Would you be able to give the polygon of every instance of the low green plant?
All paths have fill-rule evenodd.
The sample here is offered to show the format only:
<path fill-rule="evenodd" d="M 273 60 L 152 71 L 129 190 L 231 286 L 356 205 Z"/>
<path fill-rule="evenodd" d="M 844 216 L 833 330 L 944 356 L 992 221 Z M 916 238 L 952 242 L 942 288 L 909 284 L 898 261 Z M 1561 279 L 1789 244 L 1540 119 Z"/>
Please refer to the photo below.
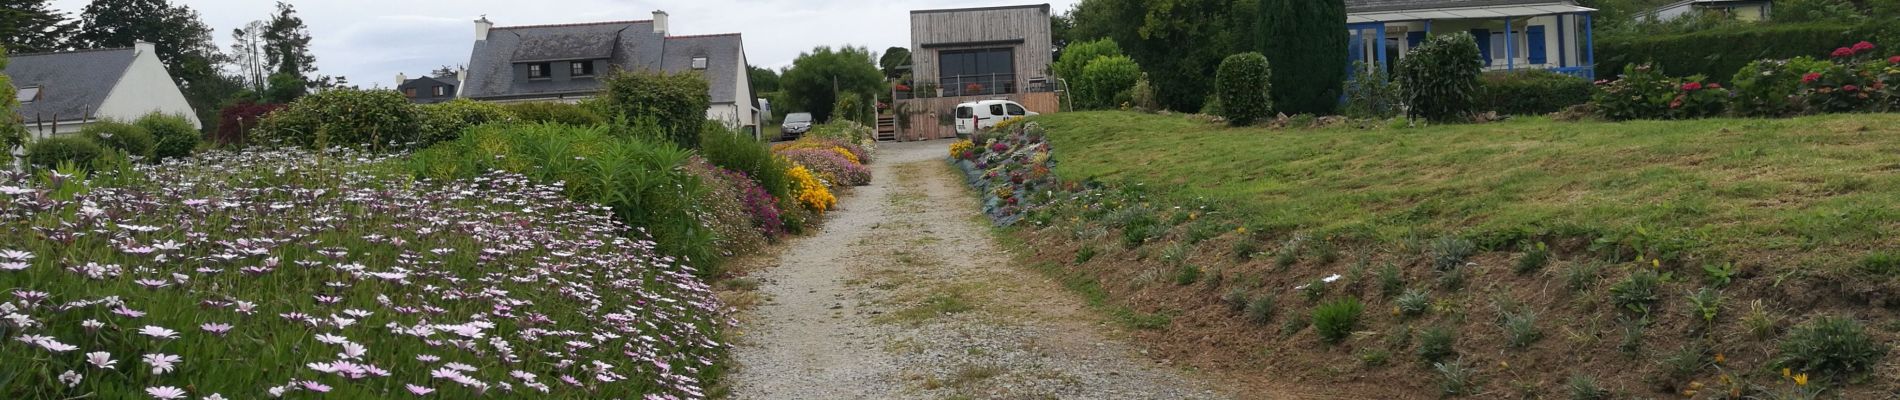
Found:
<path fill-rule="evenodd" d="M 1891 346 L 1880 342 L 1869 334 L 1862 323 L 1854 318 L 1841 316 L 1822 316 L 1794 327 L 1779 342 L 1780 352 L 1776 360 L 1777 365 L 1799 371 L 1819 373 L 1825 376 L 1848 377 L 1871 371 L 1888 352 Z"/>
<path fill-rule="evenodd" d="M 1085 245 L 1077 251 L 1075 258 L 1075 264 L 1083 264 L 1088 262 L 1096 256 L 1098 250 L 1092 245 Z"/>
<path fill-rule="evenodd" d="M 1731 262 L 1727 262 L 1718 264 L 1714 263 L 1706 264 L 1703 267 L 1705 281 L 1716 288 L 1726 287 L 1739 272 L 1735 264 Z"/>
<path fill-rule="evenodd" d="M 116 150 L 126 155 L 135 157 L 152 158 L 155 153 L 156 141 L 152 133 L 144 128 L 134 124 L 108 120 L 95 122 L 84 126 L 79 134 L 87 137 L 103 148 Z"/>
<path fill-rule="evenodd" d="M 1403 110 L 1402 91 L 1398 82 L 1390 77 L 1383 68 L 1373 68 L 1363 61 L 1355 61 L 1353 67 L 1354 74 L 1351 79 L 1347 80 L 1344 87 L 1345 103 L 1341 113 L 1349 117 L 1384 119 L 1397 117 Z"/>
<path fill-rule="evenodd" d="M 134 124 L 150 133 L 154 139 L 153 157 L 157 160 L 173 159 L 190 157 L 202 140 L 203 134 L 184 116 L 159 113 L 151 113 L 139 118 Z"/>
<path fill-rule="evenodd" d="M 1691 316 L 1701 320 L 1705 326 L 1713 326 L 1722 306 L 1724 299 L 1720 290 L 1706 287 L 1688 293 L 1687 298 L 1689 303 Z"/>
<path fill-rule="evenodd" d="M 1759 340 L 1769 338 L 1780 332 L 1781 318 L 1772 311 L 1767 308 L 1764 301 L 1758 299 L 1750 302 L 1747 313 L 1742 317 L 1741 321 L 1745 331 L 1750 337 Z"/>
<path fill-rule="evenodd" d="M 1442 236 L 1429 243 L 1433 264 L 1437 270 L 1445 271 L 1463 266 L 1468 258 L 1476 253 L 1476 244 L 1469 240 L 1454 236 Z"/>
<path fill-rule="evenodd" d="M 1395 299 L 1395 306 L 1401 316 L 1408 317 L 1415 317 L 1424 314 L 1429 311 L 1431 305 L 1429 295 L 1427 291 L 1416 289 L 1407 289 L 1405 292 Z"/>
<path fill-rule="evenodd" d="M 1438 372 L 1439 386 L 1442 394 L 1446 396 L 1458 396 L 1472 394 L 1475 389 L 1474 377 L 1476 372 L 1463 364 L 1462 360 L 1455 360 L 1450 362 L 1443 362 L 1434 364 L 1434 371 Z"/>
<path fill-rule="evenodd" d="M 1276 267 L 1283 270 L 1289 268 L 1298 263 L 1299 259 L 1297 250 L 1289 248 L 1283 248 L 1275 253 L 1274 263 Z"/>
<path fill-rule="evenodd" d="M 1544 268 L 1550 262 L 1550 252 L 1547 245 L 1542 242 L 1537 242 L 1531 245 L 1527 245 L 1523 256 L 1519 258 L 1513 270 L 1519 274 L 1527 274 L 1536 272 Z"/>
<path fill-rule="evenodd" d="M 1171 265 L 1180 266 L 1187 264 L 1190 248 L 1186 245 L 1179 242 L 1175 242 L 1164 248 L 1161 253 L 1161 260 Z"/>
<path fill-rule="evenodd" d="M 1464 268 L 1452 268 L 1452 269 L 1441 271 L 1438 280 L 1438 285 L 1445 290 L 1454 292 L 1462 289 L 1467 281 L 1467 270 Z"/>
<path fill-rule="evenodd" d="M 1438 363 L 1456 354 L 1455 345 L 1456 338 L 1455 333 L 1451 328 L 1444 326 L 1434 326 L 1425 329 L 1419 333 L 1416 353 L 1420 360 L 1427 364 Z"/>
<path fill-rule="evenodd" d="M 1712 363 L 1708 350 L 1704 347 L 1694 343 L 1690 343 L 1671 353 L 1658 362 L 1666 377 L 1678 381 L 1690 378 Z"/>
<path fill-rule="evenodd" d="M 1385 349 L 1375 348 L 1369 348 L 1363 350 L 1358 353 L 1358 357 L 1367 367 L 1376 367 L 1386 365 L 1389 361 L 1391 355 L 1391 351 Z"/>
<path fill-rule="evenodd" d="M 1261 295 L 1247 302 L 1244 312 L 1248 320 L 1257 323 L 1263 324 L 1269 322 L 1277 312 L 1277 306 L 1275 298 L 1269 295 Z"/>
<path fill-rule="evenodd" d="M 1873 274 L 1887 276 L 1893 276 L 1900 275 L 1900 253 L 1882 252 L 1876 252 L 1869 254 L 1863 258 L 1859 265 L 1860 269 L 1868 273 Z"/>
<path fill-rule="evenodd" d="M 1581 262 L 1572 264 L 1564 269 L 1563 274 L 1566 287 L 1573 291 L 1581 291 L 1589 289 L 1597 284 L 1599 280 L 1600 268 L 1598 264 L 1587 262 Z"/>
<path fill-rule="evenodd" d="M 1204 219 L 1188 224 L 1186 240 L 1190 244 L 1198 244 L 1207 240 L 1217 237 L 1227 230 L 1223 224 Z"/>
<path fill-rule="evenodd" d="M 1247 288 L 1236 286 L 1228 289 L 1221 297 L 1221 301 L 1229 306 L 1234 311 L 1245 311 L 1248 307 L 1251 301 Z"/>
<path fill-rule="evenodd" d="M 479 102 L 463 98 L 459 98 L 446 102 L 416 106 L 417 127 L 419 131 L 417 146 L 425 148 L 433 144 L 453 140 L 459 137 L 466 129 L 489 123 L 514 123 L 514 115 L 506 109 L 493 103 Z"/>
<path fill-rule="evenodd" d="M 1310 303 L 1321 299 L 1329 290 L 1329 284 L 1323 280 L 1319 279 L 1315 279 L 1300 287 L 1299 291 L 1303 299 Z"/>
<path fill-rule="evenodd" d="M 54 170 L 65 164 L 81 168 L 89 168 L 106 150 L 91 139 L 82 135 L 68 135 L 40 139 L 29 142 L 26 147 L 25 161 L 30 165 L 43 169 Z"/>
<path fill-rule="evenodd" d="M 1382 294 L 1389 297 L 1403 290 L 1405 283 L 1400 269 L 1396 264 L 1386 263 L 1379 270 L 1378 277 Z"/>
<path fill-rule="evenodd" d="M 1610 289 L 1610 298 L 1613 304 L 1621 308 L 1644 315 L 1649 314 L 1651 308 L 1660 298 L 1661 277 L 1658 272 L 1648 268 L 1638 267 L 1625 279 L 1613 285 Z"/>
<path fill-rule="evenodd" d="M 1605 400 L 1611 398 L 1608 391 L 1600 387 L 1596 379 L 1589 375 L 1574 375 L 1567 381 L 1566 386 L 1568 390 L 1570 399 L 1575 400 Z"/>
<path fill-rule="evenodd" d="M 1621 334 L 1618 347 L 1619 350 L 1626 355 L 1633 356 L 1639 355 L 1643 347 L 1643 342 L 1649 322 L 1647 318 L 1632 319 L 1628 318 L 1623 318 L 1620 324 L 1621 328 Z"/>
<path fill-rule="evenodd" d="M 1501 317 L 1501 324 L 1508 337 L 1510 346 L 1514 348 L 1525 348 L 1540 340 L 1543 336 L 1537 325 L 1538 314 L 1530 310 L 1522 310 L 1517 312 L 1504 312 Z"/>
<path fill-rule="evenodd" d="M 1260 251 L 1258 241 L 1252 238 L 1244 237 L 1235 242 L 1232 250 L 1232 254 L 1236 260 L 1242 262 L 1251 261 Z"/>
<path fill-rule="evenodd" d="M 1306 315 L 1294 313 L 1290 313 L 1281 326 L 1281 334 L 1284 336 L 1292 336 L 1304 330 L 1310 325 L 1310 321 Z"/>
<path fill-rule="evenodd" d="M 1184 286 L 1190 285 L 1199 281 L 1203 274 L 1202 268 L 1198 266 L 1184 264 L 1178 268 L 1174 276 L 1174 281 L 1177 285 Z"/>

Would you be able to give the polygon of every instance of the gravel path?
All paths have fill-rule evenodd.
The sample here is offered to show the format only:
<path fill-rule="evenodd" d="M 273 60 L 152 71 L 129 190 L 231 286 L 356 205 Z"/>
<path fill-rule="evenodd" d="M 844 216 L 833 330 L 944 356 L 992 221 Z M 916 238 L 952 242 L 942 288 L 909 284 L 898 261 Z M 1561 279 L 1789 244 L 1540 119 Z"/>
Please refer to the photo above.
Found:
<path fill-rule="evenodd" d="M 955 398 L 1046 399 L 1184 399 L 1227 398 L 1196 379 L 1145 355 L 1134 346 L 1114 338 L 1109 326 L 1056 283 L 1032 271 L 1011 266 L 1008 255 L 995 244 L 977 210 L 974 198 L 942 160 L 946 141 L 883 145 L 873 168 L 877 182 L 848 194 L 821 233 L 793 241 L 777 266 L 755 275 L 765 300 L 745 317 L 740 345 L 734 354 L 739 368 L 729 378 L 737 399 L 932 399 Z"/>

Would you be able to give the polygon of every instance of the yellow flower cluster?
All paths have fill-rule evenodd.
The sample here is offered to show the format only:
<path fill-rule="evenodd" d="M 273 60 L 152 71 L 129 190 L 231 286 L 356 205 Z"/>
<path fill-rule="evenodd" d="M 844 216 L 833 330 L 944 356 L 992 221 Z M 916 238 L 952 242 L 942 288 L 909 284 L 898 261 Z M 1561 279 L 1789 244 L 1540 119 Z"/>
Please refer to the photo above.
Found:
<path fill-rule="evenodd" d="M 966 152 L 973 149 L 975 146 L 971 140 L 966 139 L 955 142 L 950 145 L 949 151 L 951 158 L 957 158 L 962 156 Z"/>
<path fill-rule="evenodd" d="M 797 201 L 806 208 L 821 214 L 836 205 L 837 199 L 805 166 L 795 166 L 787 171 L 787 175 L 792 181 Z"/>
<path fill-rule="evenodd" d="M 1000 132 L 1009 132 L 1011 128 L 1025 121 L 1025 117 L 1011 117 L 998 122 L 998 123 L 991 128 L 993 131 Z"/>
<path fill-rule="evenodd" d="M 839 154 L 847 160 L 855 164 L 863 165 L 862 161 L 854 154 L 847 150 L 841 147 L 829 147 L 829 150 Z"/>

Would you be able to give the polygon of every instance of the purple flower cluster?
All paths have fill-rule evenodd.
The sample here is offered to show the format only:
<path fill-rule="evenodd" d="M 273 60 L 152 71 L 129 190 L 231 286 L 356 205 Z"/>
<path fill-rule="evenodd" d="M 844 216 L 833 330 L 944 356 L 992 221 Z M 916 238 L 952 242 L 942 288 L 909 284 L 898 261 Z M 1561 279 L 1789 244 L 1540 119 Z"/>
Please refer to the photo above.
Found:
<path fill-rule="evenodd" d="M 803 148 L 778 151 L 779 154 L 796 163 L 806 167 L 834 186 L 862 186 L 867 185 L 871 182 L 872 176 L 868 168 L 847 159 L 842 155 L 834 151 L 826 149 L 808 149 Z"/>
<path fill-rule="evenodd" d="M 703 379 L 725 347 L 716 332 L 732 324 L 725 307 L 690 267 L 658 253 L 602 206 L 568 201 L 559 185 L 538 185 L 523 176 L 497 173 L 451 183 L 410 179 L 392 158 L 351 153 L 288 152 L 211 153 L 195 160 L 140 167 L 135 175 L 89 180 L 54 174 L 35 176 L 0 171 L 0 357 L 14 381 L 0 388 L 0 398 L 325 398 L 480 397 L 692 399 L 706 397 Z"/>
<path fill-rule="evenodd" d="M 778 238 L 784 235 L 785 231 L 778 206 L 778 200 L 754 180 L 746 173 L 718 167 L 717 171 L 729 181 L 733 183 L 740 193 L 739 201 L 752 218 L 755 225 L 769 238 Z"/>

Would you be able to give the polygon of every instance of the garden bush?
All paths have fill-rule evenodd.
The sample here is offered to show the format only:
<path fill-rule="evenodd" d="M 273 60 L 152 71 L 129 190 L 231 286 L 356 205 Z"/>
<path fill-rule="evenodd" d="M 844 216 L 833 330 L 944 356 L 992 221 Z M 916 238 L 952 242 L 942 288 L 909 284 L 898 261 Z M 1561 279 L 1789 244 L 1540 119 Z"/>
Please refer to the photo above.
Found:
<path fill-rule="evenodd" d="M 719 172 L 726 181 L 735 188 L 740 204 L 751 219 L 753 225 L 767 239 L 777 239 L 786 233 L 785 216 L 780 205 L 780 198 L 772 195 L 751 176 L 743 172 L 722 168 L 718 168 Z M 785 173 L 781 168 L 778 173 Z"/>
<path fill-rule="evenodd" d="M 1346 103 L 1342 111 L 1344 115 L 1354 118 L 1371 118 L 1384 119 L 1396 117 L 1402 110 L 1402 90 L 1396 81 L 1391 79 L 1383 68 L 1372 68 L 1362 61 L 1354 62 L 1354 77 L 1345 83 Z"/>
<path fill-rule="evenodd" d="M 1665 76 L 1660 69 L 1650 65 L 1629 66 L 1617 80 L 1599 83 L 1599 89 L 1592 101 L 1601 117 L 1612 120 L 1655 119 L 1688 119 L 1712 117 L 1721 115 L 1726 111 L 1727 103 L 1730 99 L 1729 91 L 1718 83 L 1704 82 L 1706 77 L 1672 78 Z"/>
<path fill-rule="evenodd" d="M 760 211 L 749 208 L 745 198 L 747 187 L 756 188 L 756 184 L 741 175 L 733 175 L 699 157 L 693 157 L 688 161 L 685 169 L 697 178 L 706 187 L 697 200 L 699 207 L 706 212 L 706 226 L 712 230 L 716 239 L 716 248 L 726 257 L 757 252 L 765 246 L 768 240 L 766 233 L 757 223 L 754 213 Z"/>
<path fill-rule="evenodd" d="M 578 126 L 604 125 L 610 121 L 592 108 L 585 105 L 553 102 L 529 102 L 508 104 L 501 106 L 511 113 L 518 121 L 528 123 L 554 123 Z"/>
<path fill-rule="evenodd" d="M 1576 105 L 1588 103 L 1591 99 L 1594 88 L 1589 80 L 1565 74 L 1544 70 L 1521 70 L 1505 72 L 1490 72 L 1482 75 L 1480 95 L 1480 110 L 1492 111 L 1508 115 L 1540 115 L 1558 112 Z"/>
<path fill-rule="evenodd" d="M 153 157 L 156 141 L 152 134 L 144 128 L 134 124 L 107 120 L 102 120 L 83 126 L 79 134 L 88 138 L 102 147 L 118 151 L 128 156 L 148 158 Z"/>
<path fill-rule="evenodd" d="M 1781 341 L 1778 362 L 1781 366 L 1799 371 L 1819 373 L 1835 377 L 1846 378 L 1873 370 L 1888 352 L 1890 346 L 1882 343 L 1867 333 L 1865 328 L 1859 321 L 1848 317 L 1824 316 L 1794 327 Z"/>
<path fill-rule="evenodd" d="M 242 147 L 253 144 L 255 138 L 254 133 L 257 127 L 263 124 L 263 120 L 271 113 L 289 107 L 284 104 L 262 104 L 251 102 L 241 102 L 225 106 L 219 113 L 219 122 L 215 134 L 212 138 L 213 143 L 219 146 L 236 147 Z"/>
<path fill-rule="evenodd" d="M 1123 56 L 1124 54 L 1117 42 L 1108 38 L 1103 38 L 1096 40 L 1072 43 L 1064 47 L 1060 58 L 1050 66 L 1051 71 L 1057 76 L 1073 83 L 1083 78 L 1085 66 L 1099 58 Z"/>
<path fill-rule="evenodd" d="M 837 200 L 826 185 L 821 181 L 808 169 L 802 165 L 796 165 L 787 170 L 787 175 L 793 185 L 794 196 L 796 203 L 804 209 L 820 215 L 836 206 Z"/>
<path fill-rule="evenodd" d="M 833 105 L 833 109 L 830 115 L 831 117 L 826 123 L 834 124 L 841 123 L 851 123 L 861 125 L 873 123 L 874 109 L 868 104 L 864 98 L 855 93 L 841 94 Z"/>
<path fill-rule="evenodd" d="M 392 90 L 365 90 L 340 88 L 317 92 L 301 98 L 281 110 L 270 113 L 252 133 L 260 144 L 309 148 L 347 147 L 377 151 L 412 149 L 420 138 L 416 108 L 401 94 Z"/>
<path fill-rule="evenodd" d="M 789 195 L 791 186 L 786 174 L 787 165 L 782 159 L 773 154 L 770 146 L 751 137 L 733 132 L 716 123 L 709 122 L 709 126 L 703 128 L 700 149 L 700 155 L 719 167 L 745 174 L 758 183 L 756 184 L 773 198 L 784 198 Z"/>
<path fill-rule="evenodd" d="M 870 171 L 862 165 L 847 158 L 848 152 L 835 149 L 793 149 L 775 152 L 796 164 L 803 166 L 833 187 L 869 185 L 871 179 Z"/>
<path fill-rule="evenodd" d="M 1480 89 L 1478 81 L 1482 66 L 1480 62 L 1481 55 L 1474 38 L 1468 33 L 1459 32 L 1429 38 L 1399 63 L 1398 78 L 1408 110 L 1408 116 L 1437 122 L 1468 121 L 1476 107 Z"/>
<path fill-rule="evenodd" d="M 3 73 L 9 61 L 6 56 L 7 50 L 4 45 L 0 45 L 0 165 L 13 165 L 13 154 L 16 147 L 24 145 L 26 133 L 23 127 L 14 116 L 19 105 L 16 92 L 9 77 Z"/>
<path fill-rule="evenodd" d="M 1359 319 L 1364 307 L 1356 298 L 1345 298 L 1321 305 L 1314 309 L 1312 319 L 1313 326 L 1323 341 L 1330 344 L 1337 344 L 1349 336 L 1357 327 Z"/>
<path fill-rule="evenodd" d="M 701 130 L 706 119 L 706 110 L 710 107 L 709 83 L 698 73 L 671 74 L 636 71 L 614 72 L 604 79 L 601 97 L 598 105 L 607 118 L 624 124 L 650 118 L 658 127 L 658 136 L 686 149 L 696 149 L 699 144 Z"/>
<path fill-rule="evenodd" d="M 420 133 L 418 146 L 423 147 L 456 139 L 468 128 L 490 123 L 509 123 L 514 121 L 513 115 L 501 106 L 465 99 L 456 99 L 451 101 L 417 106 L 418 122 Z"/>
<path fill-rule="evenodd" d="M 1802 76 L 1800 88 L 1796 94 L 1798 100 L 1808 111 L 1825 113 L 1889 111 L 1895 94 L 1900 93 L 1900 89 L 1891 86 L 1900 86 L 1900 56 L 1889 58 L 1876 56 L 1876 47 L 1873 43 L 1862 41 L 1851 46 L 1838 48 L 1831 54 L 1832 62 Z"/>
<path fill-rule="evenodd" d="M 701 274 L 714 275 L 719 258 L 713 231 L 705 229 L 702 222 L 710 218 L 698 202 L 704 197 L 705 184 L 684 168 L 691 152 L 660 140 L 616 137 L 604 126 L 581 127 L 552 124 L 490 124 L 470 129 L 455 141 L 445 142 L 411 156 L 410 169 L 419 176 L 440 180 L 469 178 L 496 169 L 525 175 L 540 183 L 564 182 L 565 193 L 572 199 L 609 206 L 617 218 L 652 235 L 662 253 L 677 256 L 702 267 Z"/>
<path fill-rule="evenodd" d="M 1087 63 L 1079 77 L 1071 81 L 1074 90 L 1078 108 L 1091 109 L 1113 109 L 1132 102 L 1132 90 L 1142 77 L 1140 66 L 1131 58 L 1118 55 L 1099 57 Z"/>
<path fill-rule="evenodd" d="M 155 138 L 154 157 L 159 160 L 190 157 L 201 141 L 202 133 L 191 124 L 190 120 L 182 116 L 157 113 L 151 113 L 140 118 L 133 123 L 150 133 Z"/>
<path fill-rule="evenodd" d="M 1856 25 L 1843 25 L 1839 23 L 1769 24 L 1745 24 L 1676 34 L 1654 35 L 1599 35 L 1595 42 L 1599 73 L 1621 71 L 1630 66 L 1642 64 L 1662 65 L 1675 74 L 1732 77 L 1747 64 L 1761 59 L 1785 59 L 1823 54 L 1843 44 L 1867 40 L 1876 43 L 1900 43 L 1900 26 L 1885 20 Z M 1782 10 L 1776 7 L 1777 19 Z"/>
<path fill-rule="evenodd" d="M 803 137 L 834 140 L 847 146 L 859 157 L 861 161 L 867 163 L 871 162 L 876 147 L 875 129 L 854 121 L 835 121 L 814 126 L 811 131 L 806 133 Z"/>
<path fill-rule="evenodd" d="M 193 398 L 313 398 L 362 399 L 402 397 L 596 399 L 608 392 L 679 398 L 697 398 L 721 369 L 727 320 L 726 306 L 688 266 L 652 250 L 653 242 L 615 221 L 606 207 L 562 198 L 562 187 L 532 183 L 520 175 L 486 172 L 465 181 L 418 181 L 404 175 L 398 159 L 362 153 L 295 151 L 216 152 L 140 170 L 148 179 L 110 184 L 74 177 L 58 183 L 24 174 L 0 174 L 0 187 L 25 193 L 0 199 L 0 287 L 8 288 L 0 389 L 2 399 L 152 399 L 175 393 Z M 59 195 L 76 187 L 90 188 L 83 198 Z M 587 380 L 585 386 L 564 383 L 569 375 Z"/>
<path fill-rule="evenodd" d="M 1246 126 L 1269 116 L 1272 110 L 1271 95 L 1271 67 L 1265 57 L 1259 53 L 1244 53 L 1227 57 L 1219 66 L 1216 77 L 1216 91 L 1219 98 L 1221 116 L 1227 119 L 1230 124 L 1237 126 Z"/>
<path fill-rule="evenodd" d="M 90 138 L 82 135 L 64 135 L 40 139 L 27 143 L 25 155 L 25 161 L 29 164 L 37 167 L 49 169 L 57 168 L 63 163 L 69 162 L 76 167 L 88 168 L 105 150 Z"/>
<path fill-rule="evenodd" d="M 1161 111 L 1162 107 L 1159 102 L 1159 93 L 1146 73 L 1143 73 L 1130 91 L 1130 104 L 1136 111 L 1151 112 Z"/>
<path fill-rule="evenodd" d="M 1736 97 L 1731 102 L 1731 110 L 1738 115 L 1754 117 L 1783 117 L 1801 114 L 1805 108 L 1796 95 L 1803 85 L 1803 77 L 1810 73 L 1820 73 L 1833 67 L 1832 62 L 1804 56 L 1785 60 L 1760 60 L 1747 64 L 1729 80 Z"/>

